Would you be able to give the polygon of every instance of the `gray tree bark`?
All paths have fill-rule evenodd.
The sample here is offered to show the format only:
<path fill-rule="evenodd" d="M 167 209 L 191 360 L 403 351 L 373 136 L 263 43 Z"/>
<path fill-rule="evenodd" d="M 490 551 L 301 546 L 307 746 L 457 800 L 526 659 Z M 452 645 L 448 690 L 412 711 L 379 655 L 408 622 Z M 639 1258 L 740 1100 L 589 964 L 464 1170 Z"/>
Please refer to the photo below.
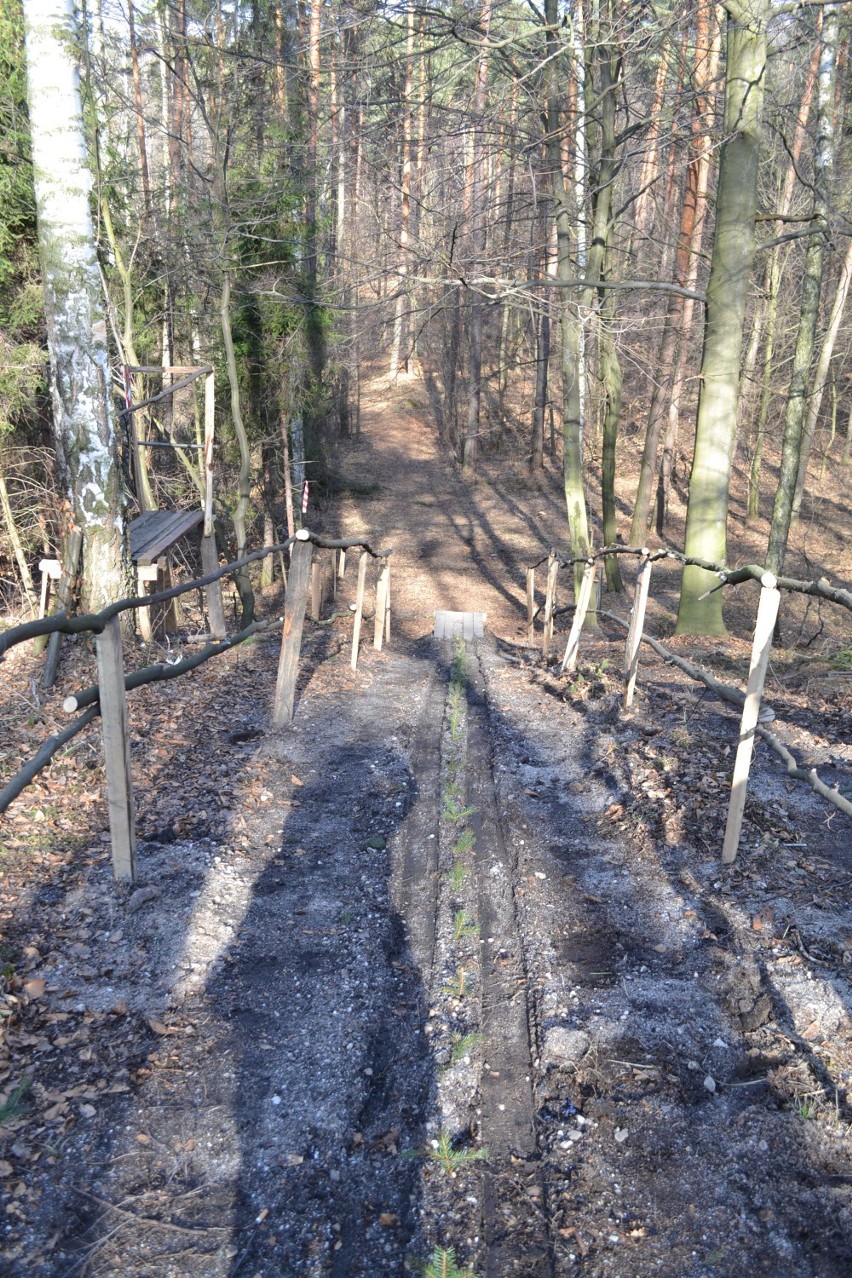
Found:
<path fill-rule="evenodd" d="M 83 604 L 95 611 L 123 594 L 123 510 L 103 306 L 90 210 L 91 178 L 87 164 L 78 78 L 70 41 L 74 21 L 71 0 L 26 0 L 24 7 L 28 92 L 34 177 L 50 362 L 54 434 L 58 464 L 67 496 L 70 521 L 83 535 Z"/>

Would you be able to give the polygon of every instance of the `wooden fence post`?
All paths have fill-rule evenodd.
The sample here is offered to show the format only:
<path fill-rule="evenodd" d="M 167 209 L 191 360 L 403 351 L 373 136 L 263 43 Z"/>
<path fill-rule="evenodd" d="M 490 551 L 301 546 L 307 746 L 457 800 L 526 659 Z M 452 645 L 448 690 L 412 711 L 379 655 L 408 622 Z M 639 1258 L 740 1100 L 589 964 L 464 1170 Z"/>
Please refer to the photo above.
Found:
<path fill-rule="evenodd" d="M 535 568 L 531 567 L 526 569 L 526 594 L 527 616 L 527 642 L 528 646 L 533 646 L 535 641 L 534 627 L 535 611 Z"/>
<path fill-rule="evenodd" d="M 553 616 L 556 605 L 556 588 L 559 565 L 559 559 L 552 550 L 548 559 L 546 591 L 544 610 L 542 646 L 542 659 L 547 660 L 554 627 Z"/>
<path fill-rule="evenodd" d="M 634 600 L 626 643 L 624 676 L 625 684 L 623 708 L 629 711 L 633 700 L 638 668 L 639 655 L 649 592 L 652 565 L 647 548 L 643 548 L 639 571 L 636 582 Z"/>
<path fill-rule="evenodd" d="M 376 590 L 376 603 L 374 627 L 374 647 L 377 651 L 381 651 L 386 635 L 386 629 L 389 634 L 389 565 L 385 559 L 382 563 L 379 573 Z"/>
<path fill-rule="evenodd" d="M 318 559 L 314 559 L 311 566 L 310 593 L 310 616 L 312 621 L 317 622 L 320 618 L 322 595 L 322 576 L 321 565 Z"/>
<path fill-rule="evenodd" d="M 295 534 L 297 539 L 293 544 L 288 583 L 285 598 L 285 613 L 274 702 L 273 721 L 277 727 L 292 723 L 299 654 L 310 581 L 313 549 L 308 530 L 302 529 Z"/>
<path fill-rule="evenodd" d="M 561 668 L 562 672 L 573 671 L 576 665 L 580 637 L 593 591 L 597 568 L 597 561 L 590 558 L 586 563 L 577 597 L 573 621 Z"/>
<path fill-rule="evenodd" d="M 120 619 L 114 616 L 96 640 L 99 683 L 99 696 L 108 793 L 108 804 L 114 878 L 132 882 L 136 879 L 136 852 L 135 808 L 132 788 Z"/>
<path fill-rule="evenodd" d="M 62 571 L 56 590 L 56 611 L 68 608 L 72 585 L 77 574 L 82 547 L 82 532 L 76 529 L 68 534 L 62 561 Z M 47 648 L 47 656 L 41 678 L 41 686 L 46 689 L 52 688 L 57 674 L 62 636 L 60 632 L 55 632 L 50 635 Z"/>
<path fill-rule="evenodd" d="M 738 747 L 734 767 L 732 786 L 722 853 L 722 864 L 731 865 L 736 857 L 740 838 L 750 769 L 761 698 L 771 651 L 772 639 L 780 602 L 775 576 L 768 572 L 761 576 L 761 593 L 756 622 L 746 695 L 741 718 Z"/>
<path fill-rule="evenodd" d="M 351 665 L 353 672 L 357 669 L 358 654 L 362 622 L 367 570 L 369 555 L 367 551 L 361 551 L 359 558 L 356 599 L 356 605 L 353 630 Z"/>

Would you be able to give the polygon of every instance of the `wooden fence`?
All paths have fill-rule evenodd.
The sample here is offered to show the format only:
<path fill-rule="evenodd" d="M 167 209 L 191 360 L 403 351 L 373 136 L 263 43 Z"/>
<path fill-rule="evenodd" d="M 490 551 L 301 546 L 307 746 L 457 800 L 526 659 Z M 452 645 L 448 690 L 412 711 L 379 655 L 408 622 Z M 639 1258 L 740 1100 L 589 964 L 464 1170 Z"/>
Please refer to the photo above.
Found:
<path fill-rule="evenodd" d="M 354 618 L 351 667 L 356 670 L 364 610 L 368 565 L 372 559 L 380 565 L 376 585 L 374 647 L 380 649 L 390 637 L 390 551 L 377 551 L 360 539 L 332 540 L 303 529 L 283 543 L 262 548 L 199 579 L 195 579 L 150 596 L 122 599 L 98 613 L 69 617 L 64 610 L 0 633 L 0 660 L 11 647 L 42 635 L 92 633 L 96 636 L 98 683 L 65 698 L 63 708 L 67 713 L 84 712 L 65 729 L 47 740 L 0 792 L 0 814 L 68 742 L 100 714 L 106 768 L 113 869 L 116 879 L 134 882 L 136 877 L 135 811 L 127 725 L 126 692 L 145 684 L 176 678 L 255 635 L 281 628 L 282 634 L 272 718 L 277 727 L 292 722 L 303 625 L 309 602 L 311 619 L 319 621 L 326 585 L 330 583 L 332 596 L 345 571 L 346 553 L 359 551 L 357 593 Z M 225 640 L 209 643 L 199 652 L 172 665 L 159 663 L 128 673 L 124 670 L 120 614 L 167 602 L 191 590 L 200 589 L 269 555 L 291 549 L 291 554 L 283 617 L 252 624 Z M 325 571 L 314 555 L 315 548 L 331 552 Z"/>
<path fill-rule="evenodd" d="M 615 546 L 606 547 L 586 558 L 563 558 L 554 550 L 526 569 L 527 639 L 531 647 L 535 642 L 535 621 L 542 616 L 541 656 L 547 661 L 553 640 L 555 617 L 564 610 L 557 607 L 559 570 L 568 569 L 574 579 L 579 566 L 584 567 L 574 603 L 572 624 L 561 665 L 562 673 L 574 670 L 584 625 L 591 607 L 597 610 L 597 580 L 599 563 L 608 555 L 619 554 L 638 558 L 639 564 L 629 624 L 611 611 L 599 614 L 627 630 L 624 664 L 623 711 L 629 711 L 634 697 L 642 642 L 648 644 L 663 658 L 712 690 L 716 695 L 742 709 L 721 860 L 727 866 L 735 860 L 740 840 L 755 737 L 759 735 L 782 760 L 790 777 L 806 781 L 817 793 L 848 816 L 852 816 L 852 804 L 838 790 L 823 783 L 813 768 L 801 768 L 783 743 L 758 720 L 782 590 L 819 597 L 852 611 L 852 592 L 833 586 L 825 579 L 806 581 L 776 576 L 757 564 L 734 569 L 685 556 L 671 550 Z M 664 559 L 695 565 L 715 574 L 719 579 L 718 589 L 750 580 L 759 581 L 761 589 L 745 693 L 724 683 L 692 663 L 667 650 L 660 642 L 643 633 L 653 564 Z M 547 563 L 544 599 L 540 605 L 536 599 L 535 571 Z"/>

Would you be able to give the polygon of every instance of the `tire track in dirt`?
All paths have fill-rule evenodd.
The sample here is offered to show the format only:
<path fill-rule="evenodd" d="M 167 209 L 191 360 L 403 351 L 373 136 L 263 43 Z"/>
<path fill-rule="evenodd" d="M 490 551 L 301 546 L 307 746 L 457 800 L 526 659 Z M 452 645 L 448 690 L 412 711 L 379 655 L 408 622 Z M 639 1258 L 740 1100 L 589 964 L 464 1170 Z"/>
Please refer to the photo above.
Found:
<path fill-rule="evenodd" d="M 490 1153 L 483 1179 L 483 1235 L 487 1246 L 486 1278 L 522 1273 L 529 1278 L 544 1278 L 554 1272 L 548 1234 L 546 1197 L 536 1137 L 531 1042 L 532 1010 L 528 1003 L 528 979 L 514 896 L 518 866 L 505 840 L 498 813 L 493 772 L 488 693 L 484 670 L 477 657 L 468 682 L 468 800 L 473 807 L 472 824 L 476 841 L 476 871 L 482 971 L 481 1009 L 485 1062 L 480 1082 L 482 1138 Z"/>

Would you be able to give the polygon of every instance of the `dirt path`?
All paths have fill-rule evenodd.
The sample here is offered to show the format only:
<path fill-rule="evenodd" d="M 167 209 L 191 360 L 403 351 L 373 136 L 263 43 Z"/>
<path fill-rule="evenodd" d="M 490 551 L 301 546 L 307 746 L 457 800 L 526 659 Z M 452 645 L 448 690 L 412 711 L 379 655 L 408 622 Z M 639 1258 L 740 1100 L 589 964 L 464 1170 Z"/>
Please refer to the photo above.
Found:
<path fill-rule="evenodd" d="M 141 894 L 115 890 L 102 857 L 65 867 L 22 902 L 17 921 L 21 972 L 43 986 L 20 1025 L 38 1062 L 31 1091 L 39 1105 L 5 1125 L 0 1167 L 9 1194 L 0 1257 L 12 1277 L 320 1278 L 452 1271 L 449 1256 L 476 1278 L 734 1278 L 742 1273 L 837 1278 L 852 1271 L 850 974 L 849 846 L 818 831 L 826 814 L 806 796 L 793 806 L 783 781 L 758 768 L 765 837 L 755 841 L 754 806 L 744 864 L 722 879 L 716 859 L 731 725 L 656 667 L 646 667 L 637 713 L 619 719 L 610 639 L 590 640 L 573 682 L 535 664 L 522 642 L 522 569 L 532 547 L 562 542 L 558 479 L 501 493 L 487 474 L 469 491 L 438 452 L 418 382 L 402 382 L 392 393 L 378 381 L 369 388 L 362 435 L 338 460 L 342 489 L 333 527 L 394 548 L 392 644 L 379 655 L 365 645 L 356 677 L 349 671 L 348 626 L 342 620 L 307 633 L 295 724 L 277 735 L 267 716 L 277 654 L 274 640 L 243 649 L 196 683 L 196 717 L 171 727 L 169 762 L 221 809 L 205 835 L 186 836 L 158 810 L 154 773 L 142 800 Z M 463 651 L 430 639 L 435 608 L 486 612 L 488 636 Z M 154 717 L 154 692 L 133 703 Z M 220 726 L 211 740 L 204 701 Z M 692 781 L 672 798 L 677 773 Z M 351 567 L 337 608 L 353 590 Z"/>

